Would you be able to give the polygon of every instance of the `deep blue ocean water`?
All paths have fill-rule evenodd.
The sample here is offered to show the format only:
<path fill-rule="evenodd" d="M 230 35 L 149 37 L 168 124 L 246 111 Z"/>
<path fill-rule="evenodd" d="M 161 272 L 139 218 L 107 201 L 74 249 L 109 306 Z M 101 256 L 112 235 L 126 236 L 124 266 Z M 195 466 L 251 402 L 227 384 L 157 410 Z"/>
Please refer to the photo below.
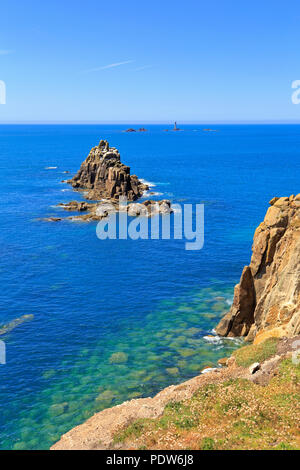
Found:
<path fill-rule="evenodd" d="M 0 325 L 28 313 L 35 317 L 1 338 L 6 343 L 7 363 L 0 366 L 0 449 L 48 449 L 61 435 L 96 412 L 130 398 L 153 395 L 167 385 L 180 382 L 197 374 L 205 365 L 213 365 L 237 345 L 231 341 L 210 342 L 205 339 L 228 308 L 243 267 L 250 261 L 252 239 L 255 228 L 263 220 L 270 198 L 299 193 L 300 141 L 300 127 L 291 125 L 213 126 L 220 132 L 203 132 L 203 126 L 182 126 L 183 132 L 163 132 L 164 126 L 147 126 L 148 133 L 124 133 L 125 126 L 101 125 L 0 126 L 1 215 L 0 220 Z M 130 166 L 132 173 L 156 185 L 151 189 L 159 194 L 156 199 L 167 198 L 174 202 L 205 203 L 205 243 L 202 251 L 185 251 L 184 240 L 99 240 L 96 236 L 96 223 L 48 222 L 38 220 L 46 216 L 69 216 L 55 205 L 82 197 L 61 181 L 66 178 L 65 170 L 75 173 L 90 150 L 102 137 L 119 149 L 122 161 Z"/>

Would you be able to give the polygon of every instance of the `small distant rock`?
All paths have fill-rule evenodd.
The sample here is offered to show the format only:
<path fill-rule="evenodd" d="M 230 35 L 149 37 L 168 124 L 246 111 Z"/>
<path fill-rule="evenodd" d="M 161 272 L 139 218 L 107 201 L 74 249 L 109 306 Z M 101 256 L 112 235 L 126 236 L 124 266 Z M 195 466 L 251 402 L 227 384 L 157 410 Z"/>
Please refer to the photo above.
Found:
<path fill-rule="evenodd" d="M 62 218 L 54 217 L 50 217 L 42 219 L 47 222 L 57 222 L 62 220 Z"/>
<path fill-rule="evenodd" d="M 0 327 L 0 336 L 6 334 L 10 332 L 17 327 L 27 321 L 33 320 L 34 316 L 33 314 L 27 314 L 13 320 L 8 323 L 1 326 Z"/>
<path fill-rule="evenodd" d="M 136 132 L 136 130 L 132 128 L 130 128 L 125 131 L 126 132 Z"/>
<path fill-rule="evenodd" d="M 228 358 L 224 357 L 225 358 L 222 358 L 218 360 L 218 364 L 222 366 L 227 366 L 227 364 Z"/>

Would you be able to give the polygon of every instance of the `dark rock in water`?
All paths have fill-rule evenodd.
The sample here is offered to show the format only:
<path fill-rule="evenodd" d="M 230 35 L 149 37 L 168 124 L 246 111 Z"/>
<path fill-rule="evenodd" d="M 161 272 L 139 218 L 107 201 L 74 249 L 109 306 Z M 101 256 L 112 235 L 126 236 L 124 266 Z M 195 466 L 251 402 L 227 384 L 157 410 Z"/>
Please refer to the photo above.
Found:
<path fill-rule="evenodd" d="M 18 326 L 27 321 L 33 320 L 34 316 L 33 314 L 27 314 L 13 320 L 8 323 L 1 326 L 0 327 L 0 336 L 6 334 L 10 332 Z"/>
<path fill-rule="evenodd" d="M 57 217 L 48 217 L 43 219 L 41 219 L 47 222 L 57 222 L 62 220 L 61 218 Z"/>
<path fill-rule="evenodd" d="M 136 130 L 132 128 L 130 128 L 125 131 L 126 132 L 136 132 Z"/>
<path fill-rule="evenodd" d="M 148 130 L 145 128 L 139 128 L 139 132 L 145 132 Z"/>
<path fill-rule="evenodd" d="M 149 188 L 139 180 L 136 175 L 131 175 L 129 167 L 120 162 L 120 155 L 117 149 L 109 146 L 108 141 L 101 140 L 97 147 L 92 148 L 88 156 L 81 166 L 79 171 L 72 179 L 68 181 L 75 189 L 87 189 L 88 191 L 86 198 L 92 200 L 97 200 L 105 198 L 118 200 L 120 196 L 126 196 L 129 201 L 133 201 L 142 196 L 143 192 Z"/>
<path fill-rule="evenodd" d="M 62 207 L 64 210 L 71 211 L 85 212 L 86 211 L 93 205 L 92 203 L 88 203 L 83 201 L 81 202 L 76 201 L 72 201 L 68 203 L 61 203 L 57 206 L 60 207 Z"/>
<path fill-rule="evenodd" d="M 106 200 L 96 203 L 91 203 L 72 201 L 69 203 L 62 203 L 58 205 L 65 210 L 70 211 L 86 212 L 76 216 L 72 216 L 66 219 L 74 221 L 80 221 L 84 222 L 99 221 L 108 216 L 113 211 L 118 212 L 119 210 L 126 211 L 129 216 L 142 216 L 149 217 L 160 214 L 161 215 L 166 215 L 173 212 L 170 201 L 168 200 L 155 201 L 151 200 L 147 200 L 141 203 L 137 203 L 133 202 L 120 209 L 119 205 L 117 201 Z"/>
<path fill-rule="evenodd" d="M 159 214 L 164 215 L 172 213 L 171 202 L 167 200 L 156 201 L 148 200 L 138 203 L 133 202 L 144 194 L 142 193 L 149 189 L 148 185 L 142 183 L 136 175 L 131 175 L 129 167 L 120 162 L 120 155 L 117 149 L 109 146 L 107 141 L 101 140 L 97 147 L 92 148 L 88 156 L 81 166 L 77 174 L 71 179 L 67 181 L 75 190 L 88 190 L 84 194 L 85 198 L 95 202 L 77 201 L 73 201 L 66 203 L 61 203 L 57 206 L 69 212 L 80 212 L 81 215 L 71 216 L 64 219 L 57 217 L 49 217 L 42 220 L 53 222 L 64 220 L 80 221 L 85 222 L 102 220 L 108 216 L 113 212 L 124 211 L 130 216 L 135 216 L 139 215 L 149 217 Z M 130 204 L 119 206 L 119 200 L 121 196 L 126 197 Z M 141 127 L 140 131 L 147 131 Z"/>

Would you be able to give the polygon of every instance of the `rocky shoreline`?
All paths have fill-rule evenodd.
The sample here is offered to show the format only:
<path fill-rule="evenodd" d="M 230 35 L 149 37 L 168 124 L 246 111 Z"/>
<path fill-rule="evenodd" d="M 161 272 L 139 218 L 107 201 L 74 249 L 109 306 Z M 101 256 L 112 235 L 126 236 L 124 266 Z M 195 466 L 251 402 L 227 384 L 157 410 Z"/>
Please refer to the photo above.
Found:
<path fill-rule="evenodd" d="M 285 360 L 290 361 L 294 351 L 294 344 L 300 341 L 300 335 L 291 339 L 281 339 L 263 361 L 254 363 L 249 366 L 241 365 L 241 358 L 235 354 L 228 359 L 226 367 L 213 370 L 195 377 L 179 385 L 167 387 L 152 398 L 146 398 L 134 399 L 104 410 L 96 414 L 82 424 L 74 428 L 62 436 L 60 440 L 52 446 L 50 450 L 117 450 L 140 449 L 140 444 L 146 442 L 142 433 L 140 441 L 136 440 L 137 434 L 136 430 L 144 424 L 156 422 L 163 416 L 168 405 L 183 403 L 183 407 L 198 393 L 204 393 L 212 387 L 236 381 L 246 381 L 250 384 L 267 387 L 272 380 L 278 376 L 280 366 Z M 171 448 L 175 449 L 182 448 L 177 445 L 170 446 L 170 437 L 168 433 L 167 445 L 155 447 L 153 445 L 149 448 L 165 449 Z M 134 428 L 134 433 L 130 437 L 130 426 Z"/>
<path fill-rule="evenodd" d="M 233 381 L 236 385 L 235 392 L 243 394 L 239 389 L 244 387 L 242 380 L 258 386 L 270 387 L 271 393 L 275 394 L 290 387 L 292 393 L 300 388 L 298 380 L 298 362 L 291 360 L 300 348 L 300 280 L 299 271 L 300 227 L 300 195 L 272 199 L 264 221 L 258 227 L 254 236 L 253 253 L 250 265 L 244 268 L 240 282 L 235 288 L 234 300 L 231 308 L 215 329 L 220 336 L 243 336 L 254 344 L 239 349 L 230 357 L 219 361 L 224 367 L 213 369 L 179 385 L 166 388 L 152 398 L 135 399 L 96 414 L 84 423 L 68 432 L 50 449 L 54 450 L 89 449 L 135 449 L 145 440 L 143 433 L 139 442 L 136 431 L 138 424 L 142 430 L 150 429 L 146 436 L 163 434 L 163 427 L 159 432 L 155 426 L 151 428 L 153 420 L 157 420 L 165 414 L 168 404 L 173 403 L 186 408 L 195 395 L 208 387 L 222 385 L 218 392 L 222 400 L 223 386 L 228 388 L 228 381 Z M 257 406 L 266 407 L 264 400 L 258 405 L 261 396 L 254 386 L 252 394 L 254 414 Z M 281 409 L 274 411 L 270 402 L 270 413 L 275 424 L 285 418 Z M 178 448 L 178 442 L 170 446 L 170 435 L 168 434 L 166 448 Z M 289 408 L 285 413 L 293 413 L 288 419 L 294 419 L 294 410 Z M 260 446 L 269 446 L 262 436 Z M 297 433 L 293 436 L 293 442 L 297 442 Z M 270 439 L 277 443 L 275 436 L 271 435 Z M 263 429 L 263 421 L 256 424 Z M 215 413 L 214 406 L 215 396 L 211 412 Z M 130 425 L 135 431 L 130 435 Z M 171 426 L 172 439 L 175 431 Z M 287 377 L 286 369 L 292 374 Z M 241 417 L 237 414 L 238 424 Z M 237 424 L 234 420 L 233 431 Z M 221 434 L 226 431 L 221 427 Z M 277 375 L 282 382 L 278 383 Z M 153 443 L 150 448 L 156 448 Z M 294 433 L 292 426 L 290 433 Z"/>

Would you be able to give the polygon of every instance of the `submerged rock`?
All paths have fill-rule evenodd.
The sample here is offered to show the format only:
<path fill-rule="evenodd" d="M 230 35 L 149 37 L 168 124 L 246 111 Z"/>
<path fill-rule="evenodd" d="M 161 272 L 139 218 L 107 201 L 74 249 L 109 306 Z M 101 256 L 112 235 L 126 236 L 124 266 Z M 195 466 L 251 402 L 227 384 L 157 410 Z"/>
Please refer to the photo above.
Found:
<path fill-rule="evenodd" d="M 296 196 L 273 198 L 270 202 L 271 206 L 268 210 L 264 220 L 255 231 L 250 265 L 244 268 L 240 282 L 235 288 L 233 305 L 230 310 L 220 322 L 216 329 L 217 334 L 224 336 L 244 336 L 247 340 L 259 342 L 273 336 L 280 337 L 290 337 L 300 333 L 300 217 L 300 193 Z"/>
<path fill-rule="evenodd" d="M 33 320 L 34 316 L 33 314 L 27 314 L 13 320 L 8 323 L 1 326 L 0 327 L 0 336 L 6 334 L 10 332 L 14 329 L 22 324 L 27 321 Z"/>
<path fill-rule="evenodd" d="M 55 417 L 59 416 L 65 413 L 68 409 L 68 403 L 64 402 L 65 403 L 54 404 L 50 406 L 49 412 L 50 416 Z"/>
<path fill-rule="evenodd" d="M 110 356 L 109 363 L 114 364 L 126 363 L 128 360 L 128 354 L 127 354 L 123 352 L 118 352 L 114 353 Z"/>
<path fill-rule="evenodd" d="M 116 393 L 111 390 L 106 390 L 99 394 L 95 400 L 98 401 L 102 401 L 106 403 L 107 404 L 111 403 L 114 398 L 116 397 Z"/>
<path fill-rule="evenodd" d="M 172 367 L 170 368 L 166 368 L 166 371 L 169 375 L 174 376 L 178 376 L 179 374 L 179 369 L 176 367 Z"/>

